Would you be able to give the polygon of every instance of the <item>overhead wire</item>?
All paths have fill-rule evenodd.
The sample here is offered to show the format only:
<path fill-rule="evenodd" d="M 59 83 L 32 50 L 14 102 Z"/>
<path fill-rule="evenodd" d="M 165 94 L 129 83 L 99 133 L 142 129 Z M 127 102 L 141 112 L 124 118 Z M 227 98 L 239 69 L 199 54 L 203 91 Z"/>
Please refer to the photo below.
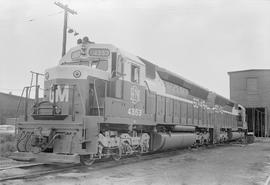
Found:
<path fill-rule="evenodd" d="M 65 11 L 58 11 L 58 12 L 45 15 L 46 16 L 42 16 L 35 18 L 29 18 L 25 19 L 25 22 L 32 22 L 38 20 L 42 18 L 49 17 L 53 16 L 58 15 L 64 12 Z"/>

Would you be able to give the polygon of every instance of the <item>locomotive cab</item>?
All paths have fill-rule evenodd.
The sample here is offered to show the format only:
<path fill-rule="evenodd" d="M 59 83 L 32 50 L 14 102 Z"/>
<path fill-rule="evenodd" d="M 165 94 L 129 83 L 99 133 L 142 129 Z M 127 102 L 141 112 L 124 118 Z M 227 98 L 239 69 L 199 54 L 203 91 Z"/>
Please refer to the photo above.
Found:
<path fill-rule="evenodd" d="M 98 44 L 91 42 L 86 36 L 78 45 L 70 49 L 61 59 L 58 66 L 45 70 L 44 91 L 44 96 L 41 102 L 36 99 L 32 116 L 33 120 L 64 120 L 69 118 L 73 121 L 80 120 L 85 116 L 97 116 L 110 117 L 119 116 L 128 118 L 131 116 L 142 116 L 142 113 L 145 112 L 144 101 L 146 84 L 145 79 L 145 64 L 140 58 L 128 53 L 109 44 Z M 119 109 L 115 110 L 105 109 L 106 102 L 108 107 L 112 107 L 108 104 L 120 105 Z M 128 109 L 122 107 L 121 104 L 124 104 Z"/>
<path fill-rule="evenodd" d="M 124 60 L 118 49 L 111 45 L 105 44 L 96 44 L 88 41 L 88 39 L 84 39 L 84 41 L 77 46 L 73 48 L 60 60 L 59 65 L 50 69 L 46 70 L 44 86 L 45 88 L 44 99 L 59 104 L 63 104 L 64 100 L 70 104 L 73 101 L 79 101 L 82 110 L 74 110 L 80 115 L 92 115 L 99 116 L 103 115 L 104 107 L 104 98 L 108 96 L 114 96 L 120 98 L 122 97 L 122 87 L 119 88 L 119 80 L 124 80 Z M 69 115 L 71 115 L 72 108 L 68 107 Z M 75 98 L 73 98 L 73 93 L 75 93 Z M 51 88 L 56 85 L 55 89 Z M 68 87 L 68 91 L 64 89 Z M 112 92 L 113 87 L 114 91 Z"/>

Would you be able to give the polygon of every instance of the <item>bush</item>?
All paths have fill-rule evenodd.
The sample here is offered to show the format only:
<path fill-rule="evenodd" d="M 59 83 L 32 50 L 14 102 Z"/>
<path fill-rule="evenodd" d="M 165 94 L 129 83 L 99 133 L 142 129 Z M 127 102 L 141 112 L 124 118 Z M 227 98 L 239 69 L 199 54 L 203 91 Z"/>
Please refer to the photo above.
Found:
<path fill-rule="evenodd" d="M 11 134 L 2 134 L 4 135 L 0 135 L 0 155 L 1 157 L 5 157 L 9 156 L 12 152 L 16 151 L 15 142 L 15 136 Z"/>

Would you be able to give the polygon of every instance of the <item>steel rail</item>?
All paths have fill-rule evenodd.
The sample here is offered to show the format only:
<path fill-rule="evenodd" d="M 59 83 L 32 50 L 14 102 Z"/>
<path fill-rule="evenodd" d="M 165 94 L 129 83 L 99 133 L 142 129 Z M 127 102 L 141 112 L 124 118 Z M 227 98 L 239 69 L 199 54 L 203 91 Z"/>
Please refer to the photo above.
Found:
<path fill-rule="evenodd" d="M 40 171 L 32 172 L 28 174 L 19 174 L 6 177 L 0 178 L 0 182 L 8 181 L 10 180 L 25 179 L 29 179 L 39 177 L 42 175 L 47 175 L 49 174 L 62 172 L 66 171 L 70 169 L 74 169 L 76 167 L 82 166 L 77 164 L 76 165 L 72 164 L 74 165 L 70 165 L 58 168 L 59 169 L 44 169 Z M 27 167 L 31 167 L 29 166 L 24 166 Z M 43 165 L 45 165 L 44 163 Z M 20 168 L 22 168 L 21 166 Z"/>
<path fill-rule="evenodd" d="M 30 167 L 35 166 L 42 165 L 45 163 L 30 163 L 26 164 L 18 164 L 11 166 L 4 167 L 0 167 L 0 171 L 14 168 L 19 168 Z"/>
<path fill-rule="evenodd" d="M 9 180 L 26 179 L 33 179 L 37 177 L 44 176 L 50 174 L 64 172 L 77 169 L 78 170 L 87 170 L 88 172 L 100 170 L 107 168 L 111 168 L 116 167 L 121 165 L 130 164 L 138 162 L 142 162 L 144 161 L 162 158 L 169 157 L 177 155 L 181 155 L 186 154 L 200 150 L 211 149 L 222 147 L 231 146 L 241 145 L 244 143 L 233 143 L 229 142 L 231 143 L 225 143 L 205 146 L 201 146 L 197 148 L 179 149 L 170 150 L 161 152 L 147 153 L 146 153 L 142 155 L 137 155 L 127 156 L 118 161 L 116 161 L 109 159 L 105 159 L 97 160 L 94 164 L 90 166 L 86 166 L 79 164 L 74 164 L 66 166 L 58 166 L 58 169 L 42 170 L 43 171 L 34 172 L 30 174 L 21 174 L 8 177 L 0 178 L 0 182 L 9 181 Z"/>

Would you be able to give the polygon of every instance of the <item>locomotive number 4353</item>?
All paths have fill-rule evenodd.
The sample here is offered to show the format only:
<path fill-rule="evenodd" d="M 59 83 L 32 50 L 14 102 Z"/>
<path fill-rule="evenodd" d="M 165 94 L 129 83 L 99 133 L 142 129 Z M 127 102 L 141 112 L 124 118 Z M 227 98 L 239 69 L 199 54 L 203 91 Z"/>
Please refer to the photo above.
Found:
<path fill-rule="evenodd" d="M 128 110 L 128 114 L 134 116 L 141 116 L 142 114 L 142 110 L 141 109 L 133 108 L 129 108 Z"/>

